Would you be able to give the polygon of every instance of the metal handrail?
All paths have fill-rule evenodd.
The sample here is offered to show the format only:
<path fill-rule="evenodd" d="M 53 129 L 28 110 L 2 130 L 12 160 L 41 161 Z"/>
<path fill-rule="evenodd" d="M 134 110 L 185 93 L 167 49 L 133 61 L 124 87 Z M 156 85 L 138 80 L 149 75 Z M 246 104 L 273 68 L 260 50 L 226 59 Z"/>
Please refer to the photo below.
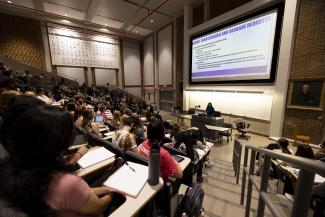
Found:
<path fill-rule="evenodd" d="M 252 192 L 252 185 L 256 188 L 259 193 L 259 198 L 257 212 L 257 217 L 264 217 L 265 205 L 267 205 L 273 215 L 277 217 L 282 217 L 282 215 L 270 199 L 267 194 L 268 180 L 272 157 L 292 164 L 300 167 L 300 170 L 297 183 L 291 215 L 291 217 L 306 217 L 308 213 L 310 198 L 306 195 L 311 195 L 315 173 L 325 176 L 325 168 L 323 163 L 313 160 L 276 152 L 269 150 L 250 146 L 246 146 L 245 149 L 244 168 L 243 169 L 242 186 L 240 204 L 243 205 L 244 201 L 246 181 L 246 174 L 249 175 L 246 200 L 246 206 L 245 217 L 249 217 Z M 264 160 L 260 184 L 260 186 L 254 178 L 255 160 L 256 151 L 257 152 L 264 155 Z M 248 155 L 249 150 L 251 151 L 250 167 L 248 171 L 247 165 Z"/>
<path fill-rule="evenodd" d="M 76 81 L 77 81 L 79 80 L 75 78 L 70 76 L 59 73 L 56 74 L 62 77 L 70 79 Z"/>
<path fill-rule="evenodd" d="M 117 88 L 125 92 L 132 94 L 134 96 L 139 98 L 140 99 L 145 101 L 145 99 L 141 96 L 137 95 L 137 94 L 130 91 L 126 89 L 123 89 L 122 87 L 115 85 L 110 85 Z"/>
<path fill-rule="evenodd" d="M 236 184 L 238 184 L 239 181 L 240 171 L 241 156 L 242 150 L 242 146 L 241 142 L 237 139 L 236 138 L 234 142 L 233 157 L 233 165 L 235 173 L 236 180 Z"/>

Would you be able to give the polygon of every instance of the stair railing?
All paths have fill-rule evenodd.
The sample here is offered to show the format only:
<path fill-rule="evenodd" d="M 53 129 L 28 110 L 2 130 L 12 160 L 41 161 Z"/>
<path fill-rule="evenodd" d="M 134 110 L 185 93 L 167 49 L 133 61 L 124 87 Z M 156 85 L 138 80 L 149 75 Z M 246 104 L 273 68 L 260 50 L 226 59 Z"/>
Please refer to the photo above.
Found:
<path fill-rule="evenodd" d="M 314 177 L 316 173 L 322 176 L 325 176 L 325 170 L 324 163 L 318 162 L 314 160 L 304 158 L 290 155 L 250 146 L 246 146 L 245 149 L 242 184 L 240 204 L 243 205 L 244 201 L 246 180 L 246 174 L 248 174 L 248 182 L 246 204 L 245 217 L 249 217 L 250 213 L 252 190 L 253 185 L 259 193 L 259 196 L 257 212 L 257 217 L 264 217 L 265 205 L 267 205 L 274 217 L 281 217 L 283 216 L 272 201 L 267 194 L 267 190 L 271 163 L 271 158 L 275 158 L 297 166 L 300 168 L 297 184 L 295 191 L 294 200 L 291 215 L 291 217 L 307 217 L 311 197 L 310 197 L 314 183 Z M 254 177 L 255 163 L 255 158 L 256 152 L 264 155 L 264 160 L 260 183 L 258 183 Z M 247 165 L 249 150 L 251 150 L 250 159 L 250 166 L 248 170 Z"/>
<path fill-rule="evenodd" d="M 238 184 L 239 180 L 240 172 L 240 166 L 241 160 L 242 146 L 241 142 L 237 139 L 235 139 L 234 142 L 233 156 L 233 160 L 232 160 L 235 173 L 236 180 L 236 184 Z"/>

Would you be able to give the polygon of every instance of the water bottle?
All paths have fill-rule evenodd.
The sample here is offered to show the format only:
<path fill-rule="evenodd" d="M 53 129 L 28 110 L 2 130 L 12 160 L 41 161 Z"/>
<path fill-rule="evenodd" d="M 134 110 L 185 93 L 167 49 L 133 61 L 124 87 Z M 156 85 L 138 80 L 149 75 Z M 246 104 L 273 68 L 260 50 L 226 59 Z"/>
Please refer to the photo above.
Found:
<path fill-rule="evenodd" d="M 149 160 L 149 168 L 148 181 L 149 185 L 151 185 L 153 186 L 158 184 L 159 182 L 160 170 L 160 147 L 155 139 L 150 149 Z"/>

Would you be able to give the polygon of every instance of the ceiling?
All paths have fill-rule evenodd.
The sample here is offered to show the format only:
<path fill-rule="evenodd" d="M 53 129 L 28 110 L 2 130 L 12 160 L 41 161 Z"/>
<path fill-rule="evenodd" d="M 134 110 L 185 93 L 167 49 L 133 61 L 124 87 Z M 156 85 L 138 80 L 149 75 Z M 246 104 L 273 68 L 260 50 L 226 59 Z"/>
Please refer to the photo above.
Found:
<path fill-rule="evenodd" d="M 124 37 L 141 40 L 156 30 L 171 22 L 175 18 L 181 15 L 186 5 L 194 6 L 203 0 L 114 0 L 9 0 L 0 0 L 0 4 L 1 12 L 46 21 L 87 29 L 104 33 L 112 34 Z"/>

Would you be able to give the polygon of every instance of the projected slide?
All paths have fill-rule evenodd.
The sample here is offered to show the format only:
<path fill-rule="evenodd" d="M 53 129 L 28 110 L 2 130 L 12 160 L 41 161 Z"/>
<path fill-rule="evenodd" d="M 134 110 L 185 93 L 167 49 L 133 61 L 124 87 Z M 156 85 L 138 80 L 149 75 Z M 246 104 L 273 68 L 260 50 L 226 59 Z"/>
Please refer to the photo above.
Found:
<path fill-rule="evenodd" d="M 277 9 L 263 14 L 210 33 L 196 38 L 192 38 L 192 63 L 191 61 L 192 82 L 242 80 L 269 79 L 272 60 L 273 48 L 276 24 L 277 16 Z"/>

